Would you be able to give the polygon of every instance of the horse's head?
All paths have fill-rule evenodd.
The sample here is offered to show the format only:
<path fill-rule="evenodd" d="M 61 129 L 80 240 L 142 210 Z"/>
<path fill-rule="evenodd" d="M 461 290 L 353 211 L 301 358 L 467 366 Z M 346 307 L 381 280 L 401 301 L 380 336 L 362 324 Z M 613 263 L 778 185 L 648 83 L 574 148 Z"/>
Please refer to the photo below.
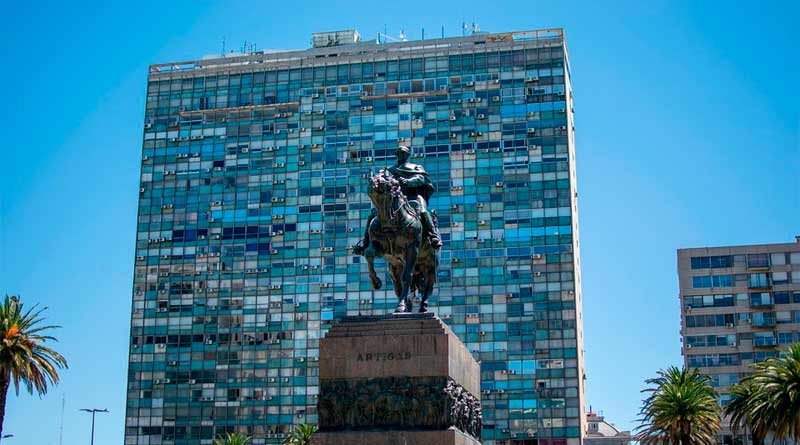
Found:
<path fill-rule="evenodd" d="M 376 174 L 370 171 L 369 182 L 369 188 L 368 193 L 371 198 L 381 195 L 385 195 L 391 197 L 399 188 L 399 184 L 395 178 L 382 169 Z"/>
<path fill-rule="evenodd" d="M 374 205 L 379 211 L 383 210 L 388 211 L 392 208 L 394 200 L 403 197 L 399 182 L 389 173 L 386 170 L 382 169 L 376 174 L 370 171 L 368 191 L 368 194 Z"/>

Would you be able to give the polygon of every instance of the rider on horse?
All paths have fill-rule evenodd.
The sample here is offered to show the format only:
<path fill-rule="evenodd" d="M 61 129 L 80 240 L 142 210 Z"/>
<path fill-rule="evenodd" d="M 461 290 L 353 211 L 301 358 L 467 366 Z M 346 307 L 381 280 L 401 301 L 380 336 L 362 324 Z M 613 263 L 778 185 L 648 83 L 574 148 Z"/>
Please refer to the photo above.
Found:
<path fill-rule="evenodd" d="M 427 211 L 427 203 L 434 190 L 433 184 L 423 166 L 408 162 L 412 150 L 406 146 L 399 146 L 396 151 L 397 163 L 386 170 L 399 182 L 401 190 L 408 200 L 413 200 L 419 203 L 417 207 L 424 230 L 432 249 L 438 249 L 442 247 L 442 241 L 431 213 Z M 354 253 L 361 254 L 370 246 L 369 225 L 376 216 L 374 210 L 367 221 L 367 228 L 364 238 L 354 249 Z"/>

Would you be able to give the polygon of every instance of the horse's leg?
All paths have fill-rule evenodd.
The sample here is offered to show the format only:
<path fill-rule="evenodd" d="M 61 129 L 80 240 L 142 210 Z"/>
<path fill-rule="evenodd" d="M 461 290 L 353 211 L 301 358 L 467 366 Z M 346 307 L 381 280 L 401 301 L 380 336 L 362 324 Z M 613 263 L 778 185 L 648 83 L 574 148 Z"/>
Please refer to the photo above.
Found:
<path fill-rule="evenodd" d="M 410 306 L 410 302 L 408 298 L 413 274 L 417 259 L 419 247 L 419 243 L 410 243 L 406 248 L 403 268 L 402 281 L 402 292 L 400 299 L 405 302 L 406 306 Z"/>
<path fill-rule="evenodd" d="M 424 313 L 427 312 L 428 303 L 426 302 L 432 293 L 434 287 L 435 279 L 435 271 L 429 271 L 424 274 L 425 275 L 424 282 L 424 287 L 422 291 L 421 302 L 419 310 L 420 313 Z"/>
<path fill-rule="evenodd" d="M 368 265 L 369 275 L 371 282 L 372 287 L 374 290 L 378 290 L 382 288 L 382 283 L 380 279 L 377 275 L 374 266 L 374 261 L 375 257 L 374 252 L 367 252 L 365 255 L 366 260 Z"/>
<path fill-rule="evenodd" d="M 395 260 L 389 264 L 389 270 L 393 283 L 395 293 L 398 299 L 398 303 L 394 313 L 401 313 L 405 312 L 407 308 L 405 302 L 401 297 L 403 284 L 402 283 L 402 264 L 398 261 Z"/>

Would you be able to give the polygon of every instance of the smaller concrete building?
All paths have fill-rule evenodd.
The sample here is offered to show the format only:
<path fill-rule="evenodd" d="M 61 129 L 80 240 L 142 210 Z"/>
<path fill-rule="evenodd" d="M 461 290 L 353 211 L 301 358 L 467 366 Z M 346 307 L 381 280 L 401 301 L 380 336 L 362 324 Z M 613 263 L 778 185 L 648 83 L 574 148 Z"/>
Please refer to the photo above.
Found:
<path fill-rule="evenodd" d="M 630 431 L 621 431 L 615 426 L 604 419 L 604 417 L 595 413 L 590 410 L 586 415 L 586 422 L 587 428 L 586 435 L 583 442 L 584 445 L 630 445 L 632 438 Z"/>

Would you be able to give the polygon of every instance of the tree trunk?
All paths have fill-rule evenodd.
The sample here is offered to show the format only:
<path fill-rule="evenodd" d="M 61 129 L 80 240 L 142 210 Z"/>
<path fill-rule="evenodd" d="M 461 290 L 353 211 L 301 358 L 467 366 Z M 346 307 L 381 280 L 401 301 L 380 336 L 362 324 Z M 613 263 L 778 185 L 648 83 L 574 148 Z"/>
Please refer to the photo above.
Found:
<path fill-rule="evenodd" d="M 3 425 L 4 421 L 6 404 L 6 398 L 10 383 L 10 379 L 7 372 L 3 371 L 4 372 L 0 372 L 0 442 L 2 442 Z"/>

